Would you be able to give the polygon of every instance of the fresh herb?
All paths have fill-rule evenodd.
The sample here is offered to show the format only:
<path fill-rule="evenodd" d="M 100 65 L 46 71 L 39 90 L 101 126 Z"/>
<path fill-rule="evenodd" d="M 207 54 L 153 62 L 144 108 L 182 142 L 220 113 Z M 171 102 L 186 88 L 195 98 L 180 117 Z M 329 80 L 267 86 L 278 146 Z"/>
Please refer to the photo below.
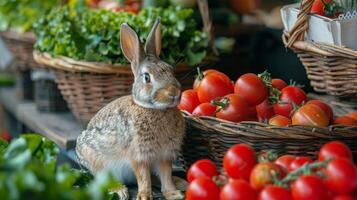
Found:
<path fill-rule="evenodd" d="M 0 31 L 4 31 L 10 28 L 14 29 L 19 32 L 26 32 L 31 30 L 33 23 L 41 17 L 46 15 L 53 7 L 57 5 L 58 1 L 56 0 L 0 0 Z"/>
<path fill-rule="evenodd" d="M 192 15 L 194 10 L 188 9 L 182 9 L 177 7 L 161 8 L 146 8 L 142 10 L 136 15 L 125 12 L 114 12 L 106 10 L 96 10 L 84 8 L 79 12 L 75 9 L 71 9 L 67 7 L 63 7 L 55 10 L 46 17 L 41 19 L 35 26 L 35 33 L 37 37 L 35 48 L 41 52 L 45 52 L 49 53 L 53 56 L 65 56 L 80 60 L 110 63 L 128 63 L 123 54 L 120 48 L 120 27 L 122 23 L 126 22 L 137 32 L 141 42 L 144 43 L 151 28 L 156 18 L 160 15 L 161 19 L 162 52 L 160 56 L 162 59 L 170 63 L 174 63 L 177 58 L 184 57 L 189 65 L 198 64 L 205 57 L 208 43 L 206 34 L 198 29 Z"/>
<path fill-rule="evenodd" d="M 38 135 L 27 134 L 7 144 L 4 140 L 0 140 L 0 195 L 2 199 L 16 200 L 21 199 L 37 199 L 35 200 L 50 199 L 83 200 L 92 199 L 113 199 L 119 197 L 115 194 L 109 194 L 108 188 L 117 188 L 122 186 L 111 177 L 108 173 L 104 173 L 94 178 L 88 173 L 84 171 L 71 168 L 67 165 L 56 167 L 57 157 L 59 150 L 54 143 L 49 140 Z"/>

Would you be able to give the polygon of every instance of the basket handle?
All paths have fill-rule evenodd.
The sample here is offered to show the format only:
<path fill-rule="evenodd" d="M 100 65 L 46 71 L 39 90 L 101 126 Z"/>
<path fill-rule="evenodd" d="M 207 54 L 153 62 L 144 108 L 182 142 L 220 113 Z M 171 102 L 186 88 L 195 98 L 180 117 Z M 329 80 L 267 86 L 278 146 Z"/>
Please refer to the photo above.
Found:
<path fill-rule="evenodd" d="M 311 9 L 314 2 L 314 0 L 302 0 L 296 22 L 290 31 L 291 32 L 285 31 L 284 30 L 283 40 L 286 47 L 292 47 L 295 42 L 298 41 L 303 41 L 304 39 L 305 33 L 307 30 L 309 26 L 309 21 Z"/>
<path fill-rule="evenodd" d="M 208 2 L 207 0 L 197 0 L 198 5 L 201 16 L 203 23 L 203 30 L 208 36 L 208 43 L 209 47 L 214 55 L 218 55 L 218 52 L 214 45 L 214 38 L 212 21 L 210 17 Z"/>

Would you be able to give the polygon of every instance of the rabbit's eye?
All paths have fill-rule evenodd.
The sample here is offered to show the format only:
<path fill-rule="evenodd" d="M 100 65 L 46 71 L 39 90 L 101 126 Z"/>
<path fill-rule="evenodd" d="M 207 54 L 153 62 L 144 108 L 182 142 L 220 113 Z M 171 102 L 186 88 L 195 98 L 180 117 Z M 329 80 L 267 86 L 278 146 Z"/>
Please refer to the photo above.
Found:
<path fill-rule="evenodd" d="M 143 76 L 145 84 L 146 83 L 150 83 L 150 75 L 148 73 L 144 73 Z"/>

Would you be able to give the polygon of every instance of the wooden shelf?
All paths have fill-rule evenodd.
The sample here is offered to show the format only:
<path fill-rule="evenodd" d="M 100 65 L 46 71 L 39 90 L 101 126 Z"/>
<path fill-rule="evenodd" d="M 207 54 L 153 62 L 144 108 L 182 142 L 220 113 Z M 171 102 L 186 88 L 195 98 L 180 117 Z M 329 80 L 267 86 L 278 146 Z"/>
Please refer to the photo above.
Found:
<path fill-rule="evenodd" d="M 53 141 L 61 148 L 65 150 L 72 149 L 75 147 L 76 138 L 82 132 L 82 128 L 71 113 L 67 112 L 63 113 L 52 113 L 40 112 L 38 111 L 34 102 L 26 101 L 19 101 L 16 97 L 16 93 L 14 88 L 0 88 L 0 100 L 6 109 L 13 114 L 16 118 L 27 126 L 34 131 L 48 138 Z"/>

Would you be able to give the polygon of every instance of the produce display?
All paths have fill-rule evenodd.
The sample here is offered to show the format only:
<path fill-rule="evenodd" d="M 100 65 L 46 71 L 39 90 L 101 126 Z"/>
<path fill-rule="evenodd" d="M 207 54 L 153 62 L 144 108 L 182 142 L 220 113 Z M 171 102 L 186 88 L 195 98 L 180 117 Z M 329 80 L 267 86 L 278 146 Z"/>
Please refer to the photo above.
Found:
<path fill-rule="evenodd" d="M 75 169 L 66 164 L 60 166 L 56 166 L 59 149 L 52 141 L 38 135 L 32 134 L 27 134 L 13 140 L 10 144 L 0 138 L 0 193 L 1 199 L 13 200 L 14 199 L 57 199 L 80 200 L 91 199 L 95 200 L 108 199 L 117 199 L 117 194 L 108 194 L 108 189 L 120 188 L 121 184 L 117 181 L 109 174 L 103 172 L 99 178 L 95 178 L 87 172 Z"/>
<path fill-rule="evenodd" d="M 0 31 L 5 31 L 11 28 L 19 32 L 26 32 L 31 30 L 33 25 L 40 17 L 44 16 L 54 7 L 58 4 L 58 0 L 0 0 Z"/>
<path fill-rule="evenodd" d="M 311 13 L 317 14 L 322 16 L 334 18 L 338 17 L 339 15 L 347 12 L 357 10 L 357 2 L 353 0 L 315 0 L 312 6 Z"/>
<path fill-rule="evenodd" d="M 352 152 L 345 144 L 338 141 L 332 141 L 322 146 L 318 153 L 318 160 L 313 160 L 307 157 L 288 155 L 283 155 L 279 157 L 272 152 L 262 152 L 258 154 L 251 146 L 244 144 L 237 144 L 233 146 L 226 152 L 224 156 L 222 173 L 220 174 L 217 168 L 213 162 L 207 159 L 199 160 L 190 167 L 187 173 L 187 179 L 189 183 L 186 193 L 186 200 L 199 200 L 203 199 L 218 200 L 353 200 L 357 198 L 357 166 L 353 163 Z"/>
<path fill-rule="evenodd" d="M 37 39 L 35 47 L 38 51 L 48 53 L 54 56 L 66 56 L 78 60 L 91 61 L 109 63 L 119 63 L 123 64 L 128 63 L 123 54 L 120 48 L 120 27 L 122 23 L 127 23 L 139 34 L 139 38 L 142 43 L 146 39 L 151 27 L 158 16 L 161 16 L 161 27 L 162 49 L 161 58 L 170 63 L 174 63 L 178 58 L 183 57 L 190 66 L 201 62 L 206 55 L 208 42 L 206 33 L 199 30 L 193 17 L 193 9 L 182 9 L 178 7 L 158 8 L 153 7 L 142 9 L 137 15 L 130 12 L 114 12 L 110 10 L 85 8 L 77 9 L 66 6 L 54 10 L 36 24 L 34 29 Z"/>
<path fill-rule="evenodd" d="M 307 126 L 326 127 L 330 125 L 334 125 L 357 126 L 357 112 L 348 114 L 344 116 L 334 116 L 332 108 L 324 102 L 315 99 L 309 100 L 304 90 L 294 85 L 289 85 L 280 79 L 272 79 L 270 74 L 266 72 L 257 75 L 250 73 L 242 75 L 233 83 L 228 76 L 216 70 L 209 69 L 202 73 L 199 71 L 192 89 L 183 91 L 180 104 L 178 106 L 179 109 L 186 111 L 197 117 L 206 116 L 215 117 L 220 119 L 238 123 L 242 121 L 257 121 L 276 126 L 300 125 Z"/>

